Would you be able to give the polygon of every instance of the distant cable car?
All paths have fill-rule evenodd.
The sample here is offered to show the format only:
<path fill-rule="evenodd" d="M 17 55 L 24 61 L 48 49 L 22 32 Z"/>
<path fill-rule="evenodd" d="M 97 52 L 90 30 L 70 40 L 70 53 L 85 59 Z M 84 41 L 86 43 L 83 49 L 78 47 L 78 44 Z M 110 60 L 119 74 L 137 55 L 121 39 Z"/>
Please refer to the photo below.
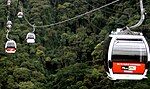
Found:
<path fill-rule="evenodd" d="M 11 2 L 11 0 L 7 0 L 7 6 L 10 6 Z"/>
<path fill-rule="evenodd" d="M 150 58 L 149 48 L 148 44 L 146 40 L 142 34 L 141 33 L 137 34 L 137 31 L 136 33 L 131 35 L 127 34 L 111 34 L 110 37 L 111 39 L 108 51 L 107 59 L 106 64 L 105 62 L 107 68 L 106 69 L 108 77 L 112 80 L 122 80 L 120 79 L 127 80 L 140 80 L 148 77 L 146 77 L 146 76 L 148 69 L 148 62 L 150 61 L 149 56 Z M 118 33 L 120 33 L 119 31 Z"/>
<path fill-rule="evenodd" d="M 7 28 L 11 29 L 12 27 L 12 23 L 9 19 L 9 21 L 7 21 L 6 26 Z"/>
<path fill-rule="evenodd" d="M 31 32 L 29 32 L 26 37 L 27 43 L 35 43 L 35 34 Z"/>
<path fill-rule="evenodd" d="M 16 48 L 16 42 L 14 40 L 10 40 L 6 42 L 5 47 L 5 52 L 8 53 L 15 53 L 16 51 L 17 46 Z"/>
<path fill-rule="evenodd" d="M 19 17 L 17 18 L 22 18 L 23 16 L 23 12 L 18 12 L 17 16 Z"/>

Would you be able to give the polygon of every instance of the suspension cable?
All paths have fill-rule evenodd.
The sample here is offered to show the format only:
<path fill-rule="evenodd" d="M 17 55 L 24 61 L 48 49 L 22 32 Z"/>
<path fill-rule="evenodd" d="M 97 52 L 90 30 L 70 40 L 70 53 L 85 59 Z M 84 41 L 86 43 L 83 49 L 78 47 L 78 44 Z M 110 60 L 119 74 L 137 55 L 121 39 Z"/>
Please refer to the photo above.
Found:
<path fill-rule="evenodd" d="M 129 15 L 120 11 L 116 11 L 112 9 L 108 8 L 105 8 L 114 12 L 115 12 L 126 15 Z M 88 2 L 85 0 L 81 1 L 84 2 L 93 8 L 97 8 L 96 7 L 92 5 Z M 101 9 L 101 11 L 103 11 L 107 13 L 111 13 L 112 12 L 108 11 Z"/>
<path fill-rule="evenodd" d="M 10 5 L 7 5 L 7 21 L 11 20 L 10 19 Z"/>
<path fill-rule="evenodd" d="M 94 12 L 108 6 L 117 2 L 121 0 L 116 0 L 114 1 L 113 1 L 110 3 L 104 5 L 98 8 L 96 8 L 87 12 L 84 13 L 71 18 L 67 19 L 66 20 L 55 23 L 54 23 L 47 25 L 40 26 L 32 25 L 28 20 L 24 14 L 24 17 L 25 21 L 32 27 L 39 28 L 43 28 L 57 25 L 64 23 L 69 21 L 74 20 L 78 18 L 80 18 L 86 15 Z"/>
<path fill-rule="evenodd" d="M 10 21 L 10 10 L 11 0 L 7 0 L 7 22 Z M 11 40 L 8 36 L 11 29 L 12 28 L 7 28 L 7 32 L 6 37 L 7 40 Z M 8 24 L 7 23 L 7 25 L 8 25 Z"/>

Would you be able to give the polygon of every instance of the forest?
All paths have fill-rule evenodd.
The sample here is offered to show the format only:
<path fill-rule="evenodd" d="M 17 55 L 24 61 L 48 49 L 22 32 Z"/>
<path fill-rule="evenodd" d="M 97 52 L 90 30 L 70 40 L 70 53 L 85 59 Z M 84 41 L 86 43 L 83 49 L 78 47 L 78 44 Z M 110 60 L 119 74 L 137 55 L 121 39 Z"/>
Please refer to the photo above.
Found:
<path fill-rule="evenodd" d="M 106 50 L 106 44 L 110 44 L 106 41 L 112 31 L 116 31 L 116 28 L 122 28 L 126 26 L 131 26 L 135 24 L 139 21 L 140 17 L 140 13 L 139 0 L 121 0 L 113 4 L 91 13 L 76 19 L 52 26 L 46 27 L 39 27 L 35 28 L 36 42 L 33 44 L 28 44 L 25 39 L 28 32 L 32 32 L 33 29 L 24 18 L 21 19 L 17 17 L 17 13 L 20 11 L 20 7 L 23 7 L 24 17 L 32 24 L 38 26 L 42 26 L 51 24 L 66 20 L 94 9 L 100 7 L 113 1 L 114 0 L 12 0 L 10 11 L 10 18 L 13 24 L 11 30 L 9 34 L 9 38 L 13 39 L 17 44 L 17 49 L 15 54 L 9 54 L 5 53 L 5 44 L 7 40 L 6 37 L 7 30 L 6 26 L 8 10 L 6 2 L 8 0 L 0 0 L 0 89 L 150 89 L 150 73 L 148 70 L 148 79 L 136 81 L 137 80 L 117 80 L 113 81 L 107 78 L 106 72 L 104 68 L 104 62 L 105 56 L 107 53 L 103 50 Z M 146 14 L 146 18 L 141 26 L 132 30 L 135 31 L 142 32 L 144 36 L 150 45 L 150 0 L 143 0 L 143 2 Z"/>

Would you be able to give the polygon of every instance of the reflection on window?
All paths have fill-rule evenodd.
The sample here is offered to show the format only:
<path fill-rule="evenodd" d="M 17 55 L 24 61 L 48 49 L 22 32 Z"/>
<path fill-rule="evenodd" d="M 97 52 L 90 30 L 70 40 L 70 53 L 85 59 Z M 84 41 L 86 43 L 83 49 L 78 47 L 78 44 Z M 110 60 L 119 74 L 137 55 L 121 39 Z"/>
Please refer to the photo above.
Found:
<path fill-rule="evenodd" d="M 132 61 L 136 62 L 134 61 L 141 62 L 145 62 L 147 59 L 147 54 L 146 47 L 143 41 L 141 40 L 135 39 L 137 40 L 132 39 L 128 40 L 129 39 L 123 40 L 124 39 L 119 39 L 115 41 L 113 46 L 112 53 L 112 60 L 117 61 L 121 61 L 119 60 L 124 61 Z"/>
<path fill-rule="evenodd" d="M 15 46 L 15 44 L 13 43 L 8 43 L 7 46 L 7 48 L 14 48 Z"/>

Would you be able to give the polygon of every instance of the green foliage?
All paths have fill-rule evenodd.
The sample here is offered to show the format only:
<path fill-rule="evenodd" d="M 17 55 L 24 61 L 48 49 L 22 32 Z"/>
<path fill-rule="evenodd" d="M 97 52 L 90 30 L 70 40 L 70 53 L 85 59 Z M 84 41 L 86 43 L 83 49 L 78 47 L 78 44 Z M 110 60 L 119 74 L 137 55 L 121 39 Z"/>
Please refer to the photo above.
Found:
<path fill-rule="evenodd" d="M 13 77 L 14 76 L 16 81 L 28 81 L 30 78 L 30 74 L 31 76 L 30 71 L 30 70 L 26 68 L 15 68 L 13 73 Z"/>
<path fill-rule="evenodd" d="M 19 85 L 19 89 L 37 89 L 37 87 L 30 81 L 26 81 L 28 82 L 20 82 Z"/>
<path fill-rule="evenodd" d="M 150 80 L 132 81 L 111 81 L 108 79 L 104 69 L 104 65 L 103 61 L 106 59 L 105 57 L 109 43 L 108 38 L 109 33 L 119 27 L 129 26 L 133 25 L 139 21 L 140 17 L 140 12 L 139 7 L 138 0 L 122 0 L 115 4 L 102 9 L 75 20 L 64 23 L 50 27 L 44 28 L 35 28 L 36 44 L 27 44 L 25 39 L 27 33 L 32 31 L 32 29 L 24 19 L 18 19 L 16 15 L 19 10 L 17 6 L 17 0 L 12 0 L 11 10 L 10 17 L 13 23 L 13 27 L 9 35 L 10 38 L 16 41 L 17 45 L 17 50 L 15 54 L 7 54 L 3 51 L 5 50 L 4 45 L 7 40 L 5 37 L 7 28 L 5 26 L 7 18 L 7 10 L 5 0 L 1 0 L 0 3 L 0 53 L 0 89 L 150 89 Z M 19 0 L 22 2 L 23 6 L 24 15 L 26 16 L 30 23 L 37 25 L 46 25 L 62 21 L 75 16 L 81 14 L 110 2 L 112 0 L 86 0 L 88 3 L 82 0 Z M 150 13 L 150 0 L 144 0 L 144 7 L 147 13 L 145 21 L 140 28 L 134 29 L 134 31 L 142 31 L 147 40 L 150 44 L 150 29 L 149 31 L 150 21 L 149 17 Z M 150 72 L 148 76 L 150 79 Z"/>
<path fill-rule="evenodd" d="M 76 84 L 77 87 L 81 87 L 79 86 L 83 84 L 79 84 L 84 80 L 84 76 L 87 76 L 84 74 L 90 74 L 90 71 L 88 66 L 84 64 L 74 64 L 76 65 L 72 65 L 62 69 L 63 70 L 59 70 L 56 75 L 54 81 L 54 86 L 55 84 L 54 88 L 61 89 L 67 89 L 67 87 L 72 87 L 70 86 Z M 81 82 L 78 82 L 79 81 Z"/>

